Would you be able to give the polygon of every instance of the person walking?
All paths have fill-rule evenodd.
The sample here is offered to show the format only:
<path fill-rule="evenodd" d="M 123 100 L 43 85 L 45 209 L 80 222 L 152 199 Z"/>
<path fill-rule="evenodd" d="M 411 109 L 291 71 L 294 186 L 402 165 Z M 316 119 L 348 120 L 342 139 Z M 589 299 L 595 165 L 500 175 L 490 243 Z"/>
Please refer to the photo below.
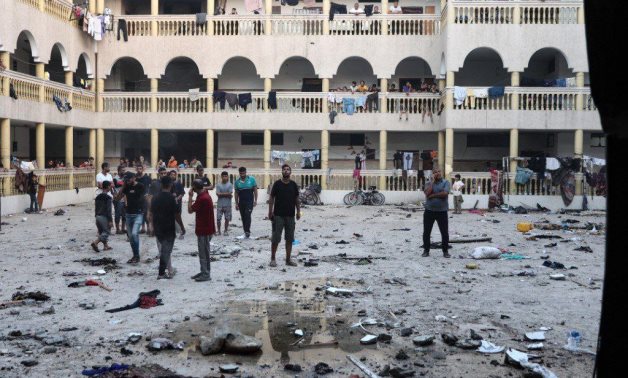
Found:
<path fill-rule="evenodd" d="M 110 235 L 110 231 L 113 226 L 112 209 L 112 198 L 110 194 L 111 182 L 106 180 L 102 182 L 100 187 L 102 191 L 95 199 L 95 218 L 99 237 L 94 241 L 91 244 L 92 249 L 96 252 L 100 252 L 98 248 L 98 243 L 103 243 L 103 251 L 111 250 L 112 249 L 108 244 L 108 239 Z"/>
<path fill-rule="evenodd" d="M 209 193 L 205 189 L 201 180 L 197 179 L 192 182 L 192 187 L 189 192 L 188 205 L 188 213 L 195 213 L 195 232 L 197 236 L 198 249 L 200 266 L 200 273 L 190 277 L 198 282 L 210 281 L 210 243 L 212 236 L 215 232 L 215 227 L 213 211 L 213 203 Z M 196 200 L 192 200 L 195 192 L 197 195 Z"/>
<path fill-rule="evenodd" d="M 218 198 L 217 203 L 217 227 L 216 234 L 221 235 L 221 222 L 223 215 L 225 219 L 224 234 L 226 237 L 228 234 L 228 227 L 232 217 L 232 208 L 233 186 L 229 181 L 229 177 L 228 172 L 224 171 L 221 174 L 221 182 L 216 185 L 216 194 Z"/>
<path fill-rule="evenodd" d="M 126 210 L 127 235 L 133 252 L 133 257 L 126 263 L 133 264 L 137 264 L 140 260 L 140 243 L 139 232 L 144 220 L 144 215 L 145 199 L 144 194 L 146 190 L 143 184 L 137 181 L 135 173 L 127 172 L 125 175 L 125 181 L 121 191 L 116 195 L 115 199 L 118 200 L 125 196 Z"/>
<path fill-rule="evenodd" d="M 285 228 L 284 240 L 285 238 L 286 262 L 286 266 L 297 266 L 297 263 L 291 259 L 292 245 L 294 240 L 295 224 L 295 208 L 296 210 L 296 220 L 300 220 L 300 213 L 299 190 L 297 185 L 294 181 L 290 179 L 291 173 L 291 167 L 287 164 L 282 165 L 282 179 L 275 182 L 272 187 L 270 195 L 268 217 L 272 224 L 271 255 L 270 267 L 276 267 L 276 253 L 281 240 L 282 232 Z"/>
<path fill-rule="evenodd" d="M 171 263 L 171 255 L 173 248 L 176 234 L 175 231 L 175 219 L 177 208 L 177 203 L 171 192 L 173 182 L 171 176 L 164 176 L 160 178 L 161 187 L 161 191 L 152 197 L 151 204 L 151 209 L 149 222 L 152 223 L 159 253 L 159 258 L 158 279 L 169 279 L 173 278 L 176 272 Z"/>
<path fill-rule="evenodd" d="M 239 210 L 243 225 L 244 233 L 244 238 L 249 238 L 251 233 L 250 229 L 251 225 L 251 219 L 253 208 L 257 205 L 258 193 L 258 189 L 256 181 L 252 176 L 248 176 L 245 167 L 239 167 L 239 178 L 234 185 L 234 189 L 236 210 Z"/>
<path fill-rule="evenodd" d="M 172 182 L 171 188 L 171 192 L 174 199 L 177 205 L 175 216 L 175 219 L 181 230 L 179 239 L 183 240 L 186 232 L 185 227 L 182 220 L 182 199 L 185 194 L 185 190 L 183 185 L 178 178 L 178 174 L 176 170 L 171 170 L 169 174 Z"/>
<path fill-rule="evenodd" d="M 119 200 L 113 200 L 114 214 L 114 218 L 115 224 L 116 234 L 126 234 L 126 225 L 125 208 L 125 204 L 123 199 Z M 117 172 L 113 179 L 113 183 L 114 197 L 121 191 L 124 183 L 125 165 L 119 165 L 117 168 Z"/>
<path fill-rule="evenodd" d="M 149 195 L 148 191 L 151 185 L 151 177 L 144 172 L 144 160 L 143 156 L 140 156 L 138 162 L 136 165 L 136 175 L 137 173 L 136 181 L 140 183 L 144 186 L 144 199 L 145 203 L 143 209 L 147 210 L 149 208 L 148 195 Z M 140 233 L 146 233 L 146 226 L 148 217 L 146 213 L 144 213 L 143 221 L 141 225 Z"/>
<path fill-rule="evenodd" d="M 436 221 L 442 238 L 443 257 L 449 258 L 448 247 L 448 197 L 450 190 L 450 186 L 449 181 L 443 179 L 441 173 L 440 168 L 433 168 L 432 173 L 433 177 L 431 182 L 426 185 L 425 194 L 426 198 L 424 215 L 423 220 L 424 224 L 423 235 L 423 246 L 424 250 L 422 257 L 429 257 L 430 247 L 430 237 L 434 222 Z"/>

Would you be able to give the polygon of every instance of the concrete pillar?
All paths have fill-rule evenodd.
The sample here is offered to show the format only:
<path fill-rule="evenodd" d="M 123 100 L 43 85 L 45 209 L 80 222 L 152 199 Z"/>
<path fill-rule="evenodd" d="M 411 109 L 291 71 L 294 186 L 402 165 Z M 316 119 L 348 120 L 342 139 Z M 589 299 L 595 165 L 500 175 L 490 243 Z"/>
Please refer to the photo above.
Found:
<path fill-rule="evenodd" d="M 272 23 L 271 19 L 272 11 L 272 4 L 273 4 L 272 0 L 264 0 L 265 26 L 265 35 L 271 35 L 272 33 Z"/>
<path fill-rule="evenodd" d="M 438 79 L 438 86 L 440 92 L 441 90 L 441 93 L 444 93 L 446 86 L 446 79 L 442 78 L 440 79 Z"/>
<path fill-rule="evenodd" d="M 266 94 L 267 97 L 268 93 L 269 92 L 270 92 L 272 88 L 272 80 L 269 78 L 264 78 L 264 91 Z M 270 110 L 268 106 L 268 103 L 267 98 L 263 100 L 264 108 L 265 112 L 269 112 Z"/>
<path fill-rule="evenodd" d="M 324 95 L 323 104 L 323 113 L 325 113 L 329 112 L 329 108 L 327 98 L 326 96 L 329 91 L 329 79 L 327 78 L 323 78 L 322 81 L 322 91 Z"/>
<path fill-rule="evenodd" d="M 574 133 L 574 158 L 578 158 L 582 159 L 583 155 L 583 144 L 584 134 L 582 129 L 577 129 Z M 583 191 L 582 173 L 580 174 L 576 181 L 575 194 L 578 195 L 582 195 Z"/>
<path fill-rule="evenodd" d="M 206 132 L 206 167 L 211 170 L 214 166 L 214 130 L 212 129 L 207 129 Z"/>
<path fill-rule="evenodd" d="M 6 118 L 2 118 L 0 121 L 0 161 L 4 168 L 9 169 L 10 167 L 11 141 L 10 138 L 10 119 Z"/>
<path fill-rule="evenodd" d="M 517 161 L 512 159 L 519 156 L 519 140 L 518 142 L 519 133 L 518 129 L 511 129 L 510 132 L 509 157 L 510 157 L 509 169 L 510 175 L 510 193 L 515 195 L 516 191 L 515 177 L 517 165 Z"/>
<path fill-rule="evenodd" d="M 73 72 L 71 71 L 67 71 L 63 74 L 65 74 L 65 85 L 69 86 L 69 87 L 73 88 Z M 73 104 L 73 95 L 72 91 L 69 91 L 68 94 L 68 102 L 71 104 Z"/>
<path fill-rule="evenodd" d="M 157 112 L 158 110 L 158 101 L 156 95 L 157 92 L 158 94 L 158 79 L 151 78 L 150 81 L 150 90 L 151 94 L 150 107 L 150 111 L 153 112 Z"/>
<path fill-rule="evenodd" d="M 323 34 L 325 35 L 329 35 L 330 31 L 329 18 L 328 16 L 330 11 L 330 7 L 331 1 L 329 0 L 323 0 L 323 16 L 324 14 L 323 23 Z"/>
<path fill-rule="evenodd" d="M 441 172 L 444 172 L 445 166 L 445 132 L 439 130 L 438 135 L 438 166 L 441 170 Z"/>
<path fill-rule="evenodd" d="M 96 0 L 96 13 L 99 14 L 103 14 L 104 12 L 105 4 L 105 0 Z"/>
<path fill-rule="evenodd" d="M 35 63 L 35 69 L 36 77 L 41 79 L 45 79 L 45 67 L 44 63 Z M 43 85 L 39 85 L 38 87 L 39 91 L 39 102 L 45 102 L 45 89 Z"/>
<path fill-rule="evenodd" d="M 36 141 L 36 161 L 39 169 L 46 169 L 45 150 L 45 123 L 36 123 L 36 129 L 35 133 Z"/>
<path fill-rule="evenodd" d="M 387 170 L 387 130 L 380 130 L 379 143 L 379 170 Z M 379 190 L 386 190 L 386 176 L 382 175 L 379 179 Z"/>
<path fill-rule="evenodd" d="M 208 94 L 207 103 L 207 111 L 209 112 L 213 112 L 214 108 L 213 96 L 214 86 L 214 79 L 212 78 L 208 78 L 207 81 L 207 90 Z"/>
<path fill-rule="evenodd" d="M 453 109 L 453 98 L 454 76 L 454 72 L 450 71 L 447 71 L 446 76 L 446 86 L 445 107 L 447 109 Z M 452 9 L 448 10 L 451 11 Z"/>
<path fill-rule="evenodd" d="M 520 72 L 511 72 L 511 86 L 514 87 L 519 87 L 520 85 Z M 515 92 L 516 93 L 512 93 L 511 100 L 511 109 L 514 110 L 519 110 L 519 94 Z"/>
<path fill-rule="evenodd" d="M 576 99 L 576 110 L 584 110 L 584 95 L 582 94 L 577 94 Z M 576 75 L 576 84 L 577 88 L 583 88 L 584 86 L 584 72 L 577 72 Z"/>
<path fill-rule="evenodd" d="M 72 126 L 67 126 L 65 129 L 65 167 L 70 170 L 68 186 L 68 189 L 73 189 L 74 187 L 73 166 L 74 168 L 73 155 L 73 145 L 74 141 L 73 134 L 74 131 Z"/>
<path fill-rule="evenodd" d="M 386 78 L 381 78 L 380 81 L 380 95 L 379 100 L 380 98 L 379 111 L 381 113 L 387 113 L 387 102 L 388 84 L 388 79 Z"/>
<path fill-rule="evenodd" d="M 45 12 L 45 0 L 38 0 L 38 9 L 43 12 L 44 10 Z"/>
<path fill-rule="evenodd" d="M 103 112 L 104 108 L 104 101 L 102 95 L 104 92 L 105 83 L 104 85 L 104 79 L 97 79 L 96 82 L 96 90 L 98 94 L 97 96 L 96 107 L 96 111 L 99 112 Z"/>
<path fill-rule="evenodd" d="M 96 13 L 96 2 L 95 0 L 91 0 L 89 1 L 88 2 L 88 11 L 93 14 Z"/>
<path fill-rule="evenodd" d="M 513 24 L 520 24 L 521 22 L 521 9 L 518 3 L 516 3 L 514 4 L 513 15 Z"/>
<path fill-rule="evenodd" d="M 150 167 L 155 168 L 157 167 L 157 163 L 159 159 L 159 134 L 158 130 L 153 128 L 152 130 L 151 128 L 150 139 L 151 143 L 150 158 Z"/>
<path fill-rule="evenodd" d="M 445 131 L 445 164 L 444 177 L 448 179 L 450 178 L 450 174 L 452 173 L 454 168 L 453 164 L 454 160 L 454 130 L 448 127 Z"/>
<path fill-rule="evenodd" d="M 447 18 L 446 23 L 452 25 L 455 23 L 455 16 L 456 18 L 454 6 L 453 2 L 449 2 L 449 3 L 447 6 Z"/>
<path fill-rule="evenodd" d="M 321 169 L 323 172 L 321 182 L 321 186 L 323 190 L 327 190 L 327 179 L 328 163 L 329 141 L 329 130 L 321 130 Z"/>
<path fill-rule="evenodd" d="M 96 130 L 94 129 L 90 129 L 89 132 L 89 158 L 96 158 Z"/>
<path fill-rule="evenodd" d="M 268 128 L 264 132 L 264 152 L 263 150 L 264 167 L 265 171 L 270 169 L 271 142 L 271 132 Z M 270 185 L 270 175 L 267 173 L 265 173 L 264 178 L 264 190 Z"/>
<path fill-rule="evenodd" d="M 104 151 L 105 147 L 105 133 L 104 129 L 99 128 L 96 132 L 96 169 L 97 173 L 101 169 L 101 165 L 105 159 L 105 155 Z"/>
<path fill-rule="evenodd" d="M 151 36 L 155 37 L 156 36 L 158 35 L 158 31 L 157 22 L 155 18 L 153 18 L 159 14 L 159 0 L 151 0 L 151 16 L 154 16 L 151 20 Z"/>
<path fill-rule="evenodd" d="M 9 52 L 4 51 L 0 51 L 0 61 L 7 71 L 10 69 L 10 56 Z M 4 80 L 0 89 L 0 95 L 5 96 L 9 96 L 9 92 L 10 84 L 9 80 Z"/>
<path fill-rule="evenodd" d="M 388 23 L 388 19 L 383 19 L 381 25 L 381 31 L 382 35 L 388 35 L 388 31 L 389 27 Z M 388 4 L 388 0 L 381 0 L 381 11 L 380 9 L 381 14 L 388 14 L 388 10 L 389 6 Z"/>
<path fill-rule="evenodd" d="M 215 0 L 207 0 L 207 14 L 210 18 L 211 17 L 214 15 L 215 9 Z M 212 29 L 212 33 L 213 32 L 213 28 L 209 28 L 207 29 Z"/>
<path fill-rule="evenodd" d="M 581 4 L 578 6 L 577 15 L 577 23 L 579 24 L 583 24 L 585 23 L 584 6 L 585 5 Z"/>

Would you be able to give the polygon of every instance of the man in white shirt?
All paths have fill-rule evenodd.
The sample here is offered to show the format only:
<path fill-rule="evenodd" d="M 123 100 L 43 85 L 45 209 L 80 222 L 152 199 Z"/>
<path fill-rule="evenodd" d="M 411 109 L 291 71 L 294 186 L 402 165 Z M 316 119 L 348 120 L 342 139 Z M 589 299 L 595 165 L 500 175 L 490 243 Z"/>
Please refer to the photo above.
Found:
<path fill-rule="evenodd" d="M 97 174 L 96 179 L 98 189 L 96 194 L 98 195 L 99 194 L 103 192 L 102 185 L 103 182 L 106 181 L 113 183 L 113 178 L 111 174 L 110 175 L 110 170 L 109 163 L 107 162 L 103 162 L 101 166 L 102 170 L 101 172 Z M 111 187 L 107 190 L 109 191 L 109 195 L 113 195 L 111 193 Z"/>
<path fill-rule="evenodd" d="M 465 186 L 461 179 L 461 175 L 457 174 L 455 176 L 455 181 L 452 186 L 452 190 L 454 206 L 454 214 L 461 214 L 461 206 L 463 202 L 462 192 L 462 188 Z"/>
<path fill-rule="evenodd" d="M 402 14 L 402 10 L 400 6 L 398 1 L 394 1 L 392 5 L 389 8 L 389 14 Z"/>
<path fill-rule="evenodd" d="M 364 14 L 364 10 L 360 8 L 359 7 L 359 3 L 356 2 L 354 5 L 354 8 L 350 10 L 349 11 L 350 14 L 359 15 Z"/>

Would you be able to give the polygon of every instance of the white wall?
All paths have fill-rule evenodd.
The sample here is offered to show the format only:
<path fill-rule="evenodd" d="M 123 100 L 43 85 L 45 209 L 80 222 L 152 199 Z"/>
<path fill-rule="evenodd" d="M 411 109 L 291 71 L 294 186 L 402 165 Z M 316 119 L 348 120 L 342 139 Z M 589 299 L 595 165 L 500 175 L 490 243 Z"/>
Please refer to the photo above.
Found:
<path fill-rule="evenodd" d="M 95 188 L 82 188 L 77 194 L 75 190 L 70 190 L 51 192 L 46 192 L 45 194 L 42 208 L 50 210 L 51 208 L 66 206 L 69 204 L 78 204 L 90 202 L 94 199 L 95 193 Z M 1 215 L 4 216 L 11 214 L 15 214 L 20 217 L 26 217 L 28 222 L 28 218 L 40 216 L 36 214 L 31 215 L 27 214 L 24 214 L 24 210 L 30 206 L 30 197 L 26 194 L 18 195 L 6 197 L 2 197 L 2 202 Z"/>

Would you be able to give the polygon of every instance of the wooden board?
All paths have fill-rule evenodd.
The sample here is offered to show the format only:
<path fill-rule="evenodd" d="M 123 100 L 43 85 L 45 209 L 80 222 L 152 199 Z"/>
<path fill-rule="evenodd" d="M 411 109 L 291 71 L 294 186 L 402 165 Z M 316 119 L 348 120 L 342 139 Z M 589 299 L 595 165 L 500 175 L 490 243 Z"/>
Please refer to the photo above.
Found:
<path fill-rule="evenodd" d="M 38 184 L 37 200 L 40 212 L 42 209 L 44 198 L 46 188 L 45 185 Z"/>

